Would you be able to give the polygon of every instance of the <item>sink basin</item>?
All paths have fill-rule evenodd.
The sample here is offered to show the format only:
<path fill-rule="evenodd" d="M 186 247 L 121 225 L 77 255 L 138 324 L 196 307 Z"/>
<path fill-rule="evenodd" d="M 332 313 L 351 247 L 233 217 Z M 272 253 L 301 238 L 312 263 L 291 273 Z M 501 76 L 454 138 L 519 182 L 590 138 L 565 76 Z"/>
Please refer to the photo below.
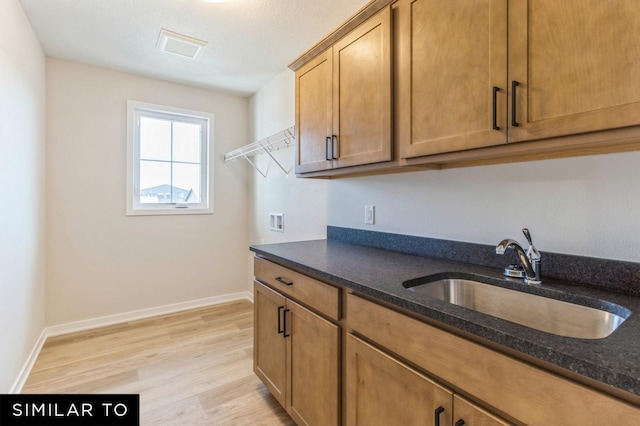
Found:
<path fill-rule="evenodd" d="M 600 309 L 581 305 L 484 283 L 469 279 L 453 278 L 446 278 L 425 282 L 421 280 L 412 280 L 403 284 L 409 291 L 447 302 L 535 329 L 560 336 L 587 339 L 600 339 L 608 336 L 620 326 L 631 313 L 626 308 L 607 302 L 620 315 Z"/>

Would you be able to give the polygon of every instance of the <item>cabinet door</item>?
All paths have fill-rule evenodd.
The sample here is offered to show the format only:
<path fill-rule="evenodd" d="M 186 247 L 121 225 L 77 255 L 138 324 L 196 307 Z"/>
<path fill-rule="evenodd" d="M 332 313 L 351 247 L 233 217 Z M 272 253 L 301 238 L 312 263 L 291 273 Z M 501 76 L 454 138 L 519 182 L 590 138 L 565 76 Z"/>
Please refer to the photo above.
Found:
<path fill-rule="evenodd" d="M 396 33 L 398 50 L 397 69 L 398 140 L 402 158 L 407 158 L 502 144 L 507 143 L 507 0 L 402 0 L 398 3 Z"/>
<path fill-rule="evenodd" d="M 333 324 L 292 301 L 287 301 L 288 312 L 287 329 L 288 360 L 289 388 L 287 410 L 297 424 L 327 426 L 339 424 L 339 337 L 339 329 L 337 325 Z"/>
<path fill-rule="evenodd" d="M 511 424 L 508 423 L 468 401 L 458 395 L 454 395 L 454 425 L 467 426 L 507 426 Z M 464 423 L 460 423 L 461 419 Z"/>
<path fill-rule="evenodd" d="M 391 160 L 392 138 L 392 102 L 391 23 L 391 8 L 387 7 L 369 19 L 333 46 L 333 91 L 333 126 L 335 167 L 342 167 L 373 163 Z"/>
<path fill-rule="evenodd" d="M 330 144 L 332 132 L 332 61 L 331 48 L 305 65 L 296 72 L 296 116 L 297 148 L 296 173 L 301 173 L 328 169 L 332 168 Z"/>
<path fill-rule="evenodd" d="M 285 298 L 262 284 L 254 281 L 254 371 L 281 405 L 285 407 L 286 371 L 286 342 L 281 332 L 285 305 Z"/>
<path fill-rule="evenodd" d="M 640 124 L 640 82 L 637 71 L 640 67 L 640 2 L 624 0 L 592 1 L 575 0 L 514 0 L 509 2 L 509 80 L 518 82 L 516 89 L 515 118 L 518 126 L 509 128 L 509 142 L 581 133 Z"/>
<path fill-rule="evenodd" d="M 451 426 L 452 414 L 452 393 L 429 380 L 424 376 L 354 336 L 349 334 L 346 341 L 346 425 L 374 426 L 379 425 L 435 425 L 437 416 L 441 426 Z"/>

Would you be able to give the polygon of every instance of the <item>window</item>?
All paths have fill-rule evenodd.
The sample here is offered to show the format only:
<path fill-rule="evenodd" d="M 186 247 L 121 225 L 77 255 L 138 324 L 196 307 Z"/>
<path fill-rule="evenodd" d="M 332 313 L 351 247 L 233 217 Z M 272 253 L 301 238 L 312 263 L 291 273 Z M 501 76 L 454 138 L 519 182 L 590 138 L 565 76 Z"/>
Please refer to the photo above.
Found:
<path fill-rule="evenodd" d="M 127 215 L 190 214 L 213 214 L 213 200 L 211 195 L 210 168 L 210 154 L 211 150 L 210 135 L 213 124 L 213 114 L 150 104 L 129 100 L 128 105 L 128 124 L 127 203 Z"/>

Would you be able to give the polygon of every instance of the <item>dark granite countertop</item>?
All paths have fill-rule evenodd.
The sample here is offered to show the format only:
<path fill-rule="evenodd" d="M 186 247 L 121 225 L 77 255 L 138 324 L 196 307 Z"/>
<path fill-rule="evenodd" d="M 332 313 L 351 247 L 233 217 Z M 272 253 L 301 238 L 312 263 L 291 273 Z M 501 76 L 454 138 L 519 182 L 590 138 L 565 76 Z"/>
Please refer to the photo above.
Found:
<path fill-rule="evenodd" d="M 499 269 L 352 244 L 330 239 L 254 246 L 250 249 L 260 256 L 320 280 L 349 288 L 357 292 L 385 301 L 446 325 L 532 357 L 624 391 L 640 396 L 640 315 L 640 297 L 627 295 L 546 278 L 542 286 L 526 286 L 503 277 Z M 615 332 L 606 338 L 593 340 L 562 337 L 543 332 L 408 291 L 401 285 L 405 281 L 441 273 L 448 273 L 480 275 L 493 284 L 601 308 L 602 299 L 630 310 L 631 314 Z"/>

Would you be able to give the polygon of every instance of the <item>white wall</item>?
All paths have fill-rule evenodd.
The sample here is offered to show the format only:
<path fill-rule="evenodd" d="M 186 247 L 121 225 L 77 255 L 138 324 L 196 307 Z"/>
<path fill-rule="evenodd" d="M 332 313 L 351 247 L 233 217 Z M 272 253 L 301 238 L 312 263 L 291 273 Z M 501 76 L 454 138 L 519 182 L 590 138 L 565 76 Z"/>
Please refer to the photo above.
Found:
<path fill-rule="evenodd" d="M 254 169 L 251 189 L 253 213 L 250 238 L 250 244 L 270 243 L 321 238 L 326 237 L 326 180 L 297 179 L 294 172 L 295 146 L 274 152 L 274 156 L 290 173 L 288 177 L 266 154 L 256 156 L 255 161 L 262 171 L 268 170 L 267 178 L 264 178 Z M 269 136 L 295 124 L 295 87 L 294 72 L 286 70 L 250 98 L 251 126 L 251 140 L 258 140 Z M 269 212 L 285 213 L 285 233 L 269 231 Z"/>
<path fill-rule="evenodd" d="M 326 237 L 327 214 L 327 180 L 297 179 L 294 174 L 295 146 L 274 152 L 274 156 L 290 173 L 288 178 L 265 153 L 252 158 L 263 172 L 268 171 L 267 177 L 263 178 L 258 172 L 252 169 L 251 200 L 251 216 L 249 244 L 273 243 L 302 240 L 321 239 Z M 287 69 L 250 98 L 251 134 L 252 141 L 265 138 L 295 124 L 295 86 L 294 73 Z M 269 216 L 271 212 L 284 213 L 284 233 L 269 231 Z M 252 264 L 248 273 L 252 277 Z M 243 167 L 251 167 L 245 163 Z"/>
<path fill-rule="evenodd" d="M 246 225 L 248 221 L 247 172 L 222 162 L 223 153 L 247 142 L 248 99 L 108 70 L 52 58 L 47 58 L 47 117 L 48 123 L 47 190 L 47 324 L 54 325 L 246 291 Z M 211 215 L 154 216 L 127 217 L 125 213 L 126 151 L 126 99 L 212 112 L 215 116 L 214 155 L 213 169 L 215 213 Z"/>
<path fill-rule="evenodd" d="M 496 245 L 502 238 L 513 238 L 525 243 L 521 228 L 528 226 L 538 250 L 640 262 L 640 192 L 637 187 L 640 180 L 640 152 L 605 155 L 413 173 L 331 181 L 329 192 L 329 224 L 333 225 Z M 376 226 L 365 226 L 363 222 L 364 204 L 373 204 L 376 208 Z"/>
<path fill-rule="evenodd" d="M 0 393 L 6 393 L 10 391 L 23 365 L 45 325 L 45 256 L 44 251 L 45 221 L 45 57 L 18 0 L 2 0 L 0 4 L 0 188 L 2 188 L 0 202 Z"/>

